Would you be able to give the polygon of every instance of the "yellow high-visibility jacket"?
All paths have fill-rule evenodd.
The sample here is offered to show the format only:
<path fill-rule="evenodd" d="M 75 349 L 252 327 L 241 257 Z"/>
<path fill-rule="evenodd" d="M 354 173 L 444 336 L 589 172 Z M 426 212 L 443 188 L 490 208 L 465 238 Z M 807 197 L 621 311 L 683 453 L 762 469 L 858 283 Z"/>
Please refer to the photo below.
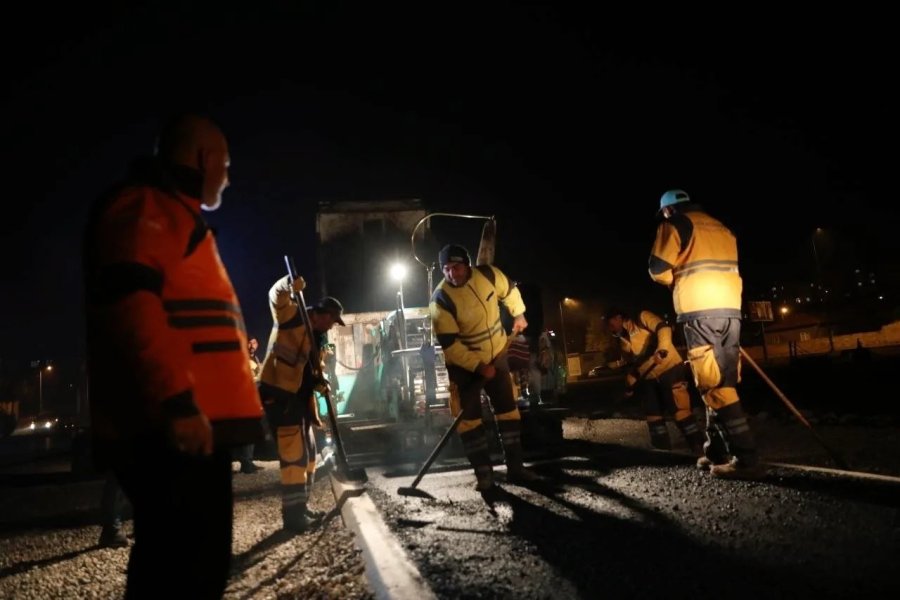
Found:
<path fill-rule="evenodd" d="M 298 303 L 291 299 L 291 283 L 287 275 L 280 279 L 270 288 L 269 295 L 270 310 L 273 318 L 273 328 L 270 334 L 266 355 L 263 361 L 260 378 L 261 392 L 265 399 L 266 394 L 272 392 L 284 398 L 289 398 L 298 392 L 303 381 L 304 372 L 312 350 L 311 342 Z M 317 416 L 315 397 L 311 394 L 307 400 L 311 414 Z M 324 374 L 324 365 L 319 357 L 319 372 Z"/>
<path fill-rule="evenodd" d="M 704 317 L 720 317 L 741 318 L 742 281 L 738 269 L 738 256 L 736 239 L 732 232 L 719 221 L 705 213 L 697 204 L 679 204 L 679 212 L 659 225 L 649 261 L 649 272 L 652 279 L 658 283 L 672 287 L 674 307 L 678 323 Z"/>
<path fill-rule="evenodd" d="M 455 287 L 445 279 L 439 283 L 434 292 L 429 306 L 434 332 L 442 347 L 446 363 L 474 372 L 482 364 L 490 364 L 506 347 L 507 336 L 501 322 L 499 302 L 503 303 L 513 317 L 523 314 L 526 308 L 519 291 L 501 270 L 488 264 L 471 268 L 469 280 L 463 286 Z"/>
<path fill-rule="evenodd" d="M 672 330 L 669 324 L 654 313 L 645 310 L 641 312 L 636 320 L 628 319 L 623 320 L 624 333 L 618 336 L 622 354 L 635 362 L 635 370 L 632 374 L 637 378 L 655 379 L 670 369 L 682 362 L 682 357 L 674 346 L 672 339 Z M 658 364 L 654 363 L 654 354 L 661 349 L 667 350 L 667 357 Z"/>

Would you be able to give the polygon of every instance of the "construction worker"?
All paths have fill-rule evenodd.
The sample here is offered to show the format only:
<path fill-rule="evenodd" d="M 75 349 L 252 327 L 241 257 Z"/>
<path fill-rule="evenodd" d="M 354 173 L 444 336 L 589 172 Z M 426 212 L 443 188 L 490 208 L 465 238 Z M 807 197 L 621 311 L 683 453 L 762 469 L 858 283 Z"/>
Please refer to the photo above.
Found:
<path fill-rule="evenodd" d="M 319 379 L 324 371 L 322 350 L 326 344 L 326 333 L 336 324 L 344 325 L 342 318 L 342 305 L 334 298 L 326 297 L 307 311 L 313 332 L 308 332 L 299 303 L 291 298 L 305 289 L 305 280 L 300 276 L 291 281 L 288 275 L 275 282 L 269 292 L 269 301 L 274 324 L 269 340 L 267 353 L 263 361 L 259 387 L 268 422 L 275 438 L 280 466 L 283 529 L 300 534 L 316 524 L 321 515 L 309 509 L 308 504 L 316 467 L 316 444 L 313 427 L 321 427 L 314 391 L 328 385 L 327 380 Z M 319 348 L 319 356 L 310 356 L 314 349 Z M 314 374 L 311 361 L 318 365 Z M 311 335 L 316 337 L 315 347 Z"/>
<path fill-rule="evenodd" d="M 231 448 L 262 439 L 262 406 L 246 359 L 246 331 L 238 300 L 201 210 L 216 210 L 228 181 L 229 155 L 227 141 L 219 128 L 208 119 L 191 115 L 171 120 L 160 135 L 155 156 L 135 163 L 128 181 L 116 187 L 92 207 L 84 238 L 84 266 L 92 433 L 97 466 L 111 469 L 133 508 L 134 533 L 126 584 L 126 598 L 165 597 L 219 598 L 223 595 L 230 572 L 233 513 Z"/>
<path fill-rule="evenodd" d="M 651 279 L 672 289 L 677 322 L 683 325 L 690 365 L 696 385 L 707 407 L 707 442 L 704 446 L 705 456 L 698 459 L 698 468 L 709 469 L 715 477 L 755 479 L 764 476 L 752 434 L 736 390 L 740 375 L 741 278 L 739 274 L 736 238 L 728 228 L 709 215 L 682 190 L 669 190 L 661 196 L 658 227 L 649 262 Z"/>
<path fill-rule="evenodd" d="M 521 442 L 521 417 L 514 397 L 507 358 L 507 334 L 501 323 L 499 302 L 503 303 L 513 318 L 511 335 L 516 336 L 527 327 L 524 303 L 518 290 L 501 270 L 490 265 L 482 265 L 472 268 L 468 251 L 460 245 L 448 245 L 439 251 L 439 261 L 444 277 L 433 293 L 429 308 L 434 332 L 442 347 L 451 383 L 451 403 L 455 416 L 462 410 L 463 416 L 458 427 L 460 438 L 477 480 L 476 490 L 488 493 L 494 486 L 493 469 L 482 419 L 481 394 L 483 389 L 489 398 L 500 435 L 507 467 L 507 479 L 513 483 L 534 481 L 538 477 L 523 467 L 523 452 Z"/>
<path fill-rule="evenodd" d="M 611 334 L 619 340 L 622 354 L 634 367 L 626 376 L 626 395 L 635 397 L 643 405 L 652 447 L 660 449 L 671 450 L 671 442 L 665 420 L 665 415 L 674 414 L 675 423 L 682 433 L 692 453 L 698 456 L 702 455 L 704 438 L 691 408 L 691 401 L 687 380 L 687 370 L 680 354 L 673 344 L 672 326 L 650 311 L 641 311 L 636 320 L 617 307 L 606 312 L 607 326 Z"/>
<path fill-rule="evenodd" d="M 240 464 L 239 472 L 245 474 L 253 474 L 263 468 L 255 464 L 253 460 L 255 449 L 255 444 L 247 444 L 247 445 L 236 448 L 234 452 L 234 457 Z M 247 345 L 249 366 L 253 375 L 254 382 L 258 383 L 261 372 L 261 363 L 256 354 L 259 344 L 257 338 L 250 338 Z"/>

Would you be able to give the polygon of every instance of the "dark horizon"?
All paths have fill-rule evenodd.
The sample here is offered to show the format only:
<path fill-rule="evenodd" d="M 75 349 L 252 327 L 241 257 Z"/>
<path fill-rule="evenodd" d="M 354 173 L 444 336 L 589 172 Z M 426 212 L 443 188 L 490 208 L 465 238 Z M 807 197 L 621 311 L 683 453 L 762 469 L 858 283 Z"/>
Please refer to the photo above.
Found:
<path fill-rule="evenodd" d="M 676 22 L 657 25 L 617 19 L 594 10 L 513 4 L 472 13 L 404 15 L 406 21 L 389 22 L 390 15 L 290 6 L 242 8 L 221 6 L 208 14 L 200 4 L 164 12 L 154 7 L 122 7 L 96 15 L 72 7 L 32 35 L 28 48 L 8 48 L 4 135 L 12 190 L 2 225 L 5 333 L 13 342 L 3 358 L 32 359 L 79 354 L 82 347 L 80 236 L 89 203 L 124 174 L 130 159 L 150 152 L 158 122 L 174 110 L 197 109 L 218 119 L 231 143 L 233 168 L 221 211 L 207 215 L 242 302 L 250 333 L 263 338 L 270 325 L 264 294 L 283 269 L 283 254 L 294 254 L 300 270 L 315 282 L 315 212 L 318 200 L 420 198 L 428 210 L 497 215 L 497 265 L 519 281 L 538 284 L 556 294 L 667 306 L 669 292 L 649 281 L 646 269 L 660 195 L 668 188 L 681 187 L 737 233 L 746 294 L 775 283 L 812 277 L 816 266 L 811 236 L 821 227 L 840 245 L 840 262 L 855 252 L 864 269 L 896 265 L 895 208 L 879 208 L 886 190 L 887 154 L 895 121 L 888 40 L 845 19 L 841 30 L 858 36 L 837 36 L 825 25 L 813 30 L 800 16 L 718 30 Z M 470 240 L 441 239 L 476 244 L 479 227 L 473 227 Z"/>

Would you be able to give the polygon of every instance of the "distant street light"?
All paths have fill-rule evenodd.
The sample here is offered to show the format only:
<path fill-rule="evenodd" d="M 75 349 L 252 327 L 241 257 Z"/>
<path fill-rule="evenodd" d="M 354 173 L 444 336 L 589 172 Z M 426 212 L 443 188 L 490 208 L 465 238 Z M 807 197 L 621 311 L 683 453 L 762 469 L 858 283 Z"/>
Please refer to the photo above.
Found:
<path fill-rule="evenodd" d="M 816 237 L 825 231 L 821 228 L 816 228 L 812 236 L 812 246 L 815 264 L 815 269 L 816 283 L 819 288 L 821 288 L 822 281 L 820 261 L 816 241 Z"/>
<path fill-rule="evenodd" d="M 53 368 L 52 365 L 46 365 L 48 366 L 39 368 L 39 414 L 43 413 L 43 401 L 42 382 L 42 378 L 44 370 L 51 372 Z"/>
<path fill-rule="evenodd" d="M 407 272 L 407 268 L 405 264 L 401 263 L 395 263 L 391 265 L 389 272 L 391 277 L 391 278 L 402 283 L 403 279 L 405 279 Z"/>
<path fill-rule="evenodd" d="M 567 342 L 567 335 L 565 323 L 564 312 L 564 305 L 574 302 L 575 301 L 567 297 L 564 297 L 558 302 L 561 322 L 561 331 L 565 356 L 568 357 Z"/>
<path fill-rule="evenodd" d="M 389 271 L 390 276 L 393 280 L 398 282 L 398 324 L 400 327 L 399 334 L 401 349 L 407 349 L 406 337 L 403 290 L 403 281 L 407 274 L 407 268 L 405 264 L 397 262 L 391 265 Z"/>

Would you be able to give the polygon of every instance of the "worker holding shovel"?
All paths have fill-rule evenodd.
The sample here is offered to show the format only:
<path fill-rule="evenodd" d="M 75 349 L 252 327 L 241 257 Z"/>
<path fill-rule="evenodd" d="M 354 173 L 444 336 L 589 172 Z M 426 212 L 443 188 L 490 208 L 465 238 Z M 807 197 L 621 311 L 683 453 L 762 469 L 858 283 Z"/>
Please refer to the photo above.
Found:
<path fill-rule="evenodd" d="M 278 280 L 269 291 L 269 301 L 274 323 L 262 369 L 259 387 L 264 409 L 276 439 L 280 466 L 283 528 L 299 534 L 312 527 L 321 516 L 309 510 L 307 506 L 315 472 L 316 447 L 313 426 L 322 427 L 313 391 L 318 387 L 329 385 L 320 375 L 322 370 L 313 368 L 313 363 L 319 363 L 321 359 L 313 354 L 320 345 L 315 343 L 311 335 L 323 336 L 336 324 L 343 325 L 341 304 L 334 298 L 326 297 L 302 315 L 305 309 L 292 298 L 303 291 L 305 283 L 302 277 L 293 278 L 289 275 Z"/>

